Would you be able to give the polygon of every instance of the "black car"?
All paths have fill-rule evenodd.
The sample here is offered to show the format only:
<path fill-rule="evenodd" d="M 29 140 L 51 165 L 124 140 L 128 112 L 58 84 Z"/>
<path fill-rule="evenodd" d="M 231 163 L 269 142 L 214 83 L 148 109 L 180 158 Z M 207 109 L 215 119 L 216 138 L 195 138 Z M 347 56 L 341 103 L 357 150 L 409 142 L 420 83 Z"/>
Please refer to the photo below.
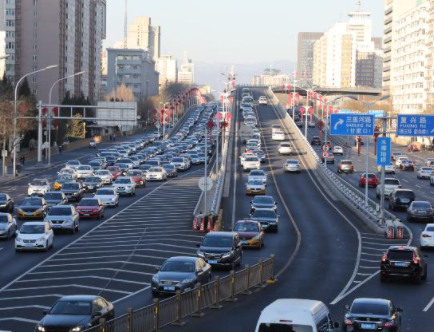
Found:
<path fill-rule="evenodd" d="M 13 213 L 14 209 L 14 201 L 9 195 L 4 193 L 0 193 L 0 212 L 4 212 Z"/>
<path fill-rule="evenodd" d="M 320 136 L 314 136 L 311 141 L 311 145 L 321 145 L 321 141 L 319 137 Z"/>
<path fill-rule="evenodd" d="M 98 189 L 102 187 L 103 187 L 104 184 L 102 179 L 101 178 L 96 176 L 91 176 L 93 177 L 86 177 L 83 181 L 82 183 L 84 191 L 87 192 L 94 192 Z"/>
<path fill-rule="evenodd" d="M 343 331 L 347 332 L 354 331 L 385 331 L 396 332 L 401 331 L 401 315 L 402 309 L 394 305 L 392 301 L 384 299 L 368 298 L 360 298 L 354 300 L 351 306 L 346 314 L 343 325 Z"/>
<path fill-rule="evenodd" d="M 274 209 L 265 209 L 261 208 L 263 209 L 255 209 L 255 211 L 251 214 L 251 218 L 249 219 L 260 222 L 261 226 L 264 231 L 269 231 L 278 232 L 278 227 L 279 219 L 278 221 L 279 216 L 278 215 Z"/>
<path fill-rule="evenodd" d="M 410 205 L 415 199 L 415 194 L 413 190 L 407 189 L 396 189 L 390 194 L 389 199 L 389 209 L 393 210 L 393 211 L 397 209 L 402 209 L 407 210 Z"/>
<path fill-rule="evenodd" d="M 78 202 L 83 198 L 84 192 L 82 187 L 80 183 L 74 182 L 68 182 L 63 185 L 61 190 L 65 195 L 69 202 L 73 201 Z"/>
<path fill-rule="evenodd" d="M 107 321 L 113 319 L 115 315 L 114 307 L 112 303 L 97 295 L 77 295 L 75 296 L 64 296 L 57 301 L 48 312 L 44 311 L 43 314 L 45 315 L 35 328 L 34 332 L 61 331 L 83 331 L 91 327 L 99 324 L 99 320 L 103 317 Z"/>
<path fill-rule="evenodd" d="M 152 277 L 152 294 L 155 298 L 161 294 L 172 294 L 179 290 L 182 292 L 194 289 L 197 283 L 205 284 L 211 281 L 211 267 L 203 258 L 179 256 L 167 259 L 163 265 L 157 269 L 158 272 Z"/>
<path fill-rule="evenodd" d="M 409 246 L 391 246 L 383 256 L 381 260 L 381 267 L 380 274 L 381 282 L 386 282 L 391 277 L 405 277 L 413 280 L 418 284 L 427 278 L 427 266 L 426 255 L 421 255 L 418 248 Z"/>
<path fill-rule="evenodd" d="M 163 164 L 162 167 L 166 170 L 168 178 L 177 177 L 177 171 L 176 167 L 172 164 Z"/>
<path fill-rule="evenodd" d="M 53 192 L 48 192 L 43 195 L 45 196 L 43 196 L 48 206 L 51 207 L 57 205 L 63 205 L 67 203 L 68 201 L 64 193 L 59 191 L 55 191 Z"/>
<path fill-rule="evenodd" d="M 295 121 L 296 126 L 300 128 L 302 128 L 303 124 L 303 122 L 299 120 L 297 121 Z"/>
<path fill-rule="evenodd" d="M 198 245 L 199 249 L 197 253 L 198 256 L 203 259 L 212 266 L 221 267 L 228 267 L 232 269 L 241 264 L 242 256 L 242 248 L 238 233 L 232 232 L 212 232 L 207 234 L 206 235 L 201 244 Z"/>
<path fill-rule="evenodd" d="M 409 222 L 414 221 L 421 221 L 431 223 L 433 222 L 434 211 L 432 206 L 430 202 L 426 201 L 413 201 L 410 205 L 407 210 L 407 219 Z"/>
<path fill-rule="evenodd" d="M 271 209 L 275 211 L 277 211 L 277 204 L 272 196 L 260 195 L 262 196 L 255 196 L 253 200 L 251 202 L 251 209 L 250 213 L 253 213 L 257 208 L 266 209 Z"/>

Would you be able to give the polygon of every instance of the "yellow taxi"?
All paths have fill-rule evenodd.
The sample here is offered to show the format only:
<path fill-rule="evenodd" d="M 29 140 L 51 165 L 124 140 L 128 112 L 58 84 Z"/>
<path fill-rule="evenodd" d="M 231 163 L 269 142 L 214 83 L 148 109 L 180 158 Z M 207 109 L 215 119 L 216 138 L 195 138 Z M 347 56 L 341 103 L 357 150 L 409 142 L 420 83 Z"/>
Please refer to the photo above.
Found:
<path fill-rule="evenodd" d="M 38 197 L 29 197 L 24 199 L 22 203 L 17 209 L 17 216 L 19 220 L 28 219 L 44 219 L 45 216 L 48 210 L 48 206 L 44 198 Z"/>
<path fill-rule="evenodd" d="M 265 195 L 266 191 L 266 186 L 264 182 L 260 180 L 254 179 L 252 179 L 248 181 L 246 185 L 246 194 L 249 195 Z"/>
<path fill-rule="evenodd" d="M 236 223 L 234 227 L 234 232 L 238 233 L 241 243 L 242 247 L 261 249 L 264 245 L 264 239 L 265 235 L 260 223 L 256 221 L 246 220 L 241 220 Z"/>
<path fill-rule="evenodd" d="M 59 176 L 58 177 L 54 183 L 54 190 L 59 191 L 57 190 L 61 190 L 64 183 L 74 181 L 73 177 L 72 175 L 64 174 Z"/>

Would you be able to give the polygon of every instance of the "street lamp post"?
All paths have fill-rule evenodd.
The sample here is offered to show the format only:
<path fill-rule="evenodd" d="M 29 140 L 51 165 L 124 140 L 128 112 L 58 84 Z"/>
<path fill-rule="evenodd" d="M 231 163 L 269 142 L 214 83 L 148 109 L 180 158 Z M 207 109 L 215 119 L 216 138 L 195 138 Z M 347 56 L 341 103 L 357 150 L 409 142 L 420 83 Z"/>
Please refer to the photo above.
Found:
<path fill-rule="evenodd" d="M 59 66 L 57 65 L 52 65 L 26 74 L 19 79 L 15 87 L 14 96 L 14 112 L 13 133 L 13 167 L 12 171 L 14 176 L 16 173 L 16 149 L 17 141 L 16 143 L 17 129 L 17 110 L 18 88 L 21 83 L 26 77 L 45 71 L 56 68 Z M 38 147 L 41 143 L 42 142 L 38 142 Z"/>
<path fill-rule="evenodd" d="M 47 119 L 48 140 L 49 144 L 48 154 L 48 158 L 47 163 L 49 167 L 51 164 L 51 116 L 53 109 L 51 105 L 52 103 L 52 92 L 55 86 L 55 85 L 64 80 L 66 80 L 73 77 L 81 75 L 85 73 L 85 71 L 81 71 L 66 77 L 56 80 L 51 87 L 49 93 L 49 102 L 50 108 L 49 119 Z M 38 138 L 42 140 L 42 137 Z"/>

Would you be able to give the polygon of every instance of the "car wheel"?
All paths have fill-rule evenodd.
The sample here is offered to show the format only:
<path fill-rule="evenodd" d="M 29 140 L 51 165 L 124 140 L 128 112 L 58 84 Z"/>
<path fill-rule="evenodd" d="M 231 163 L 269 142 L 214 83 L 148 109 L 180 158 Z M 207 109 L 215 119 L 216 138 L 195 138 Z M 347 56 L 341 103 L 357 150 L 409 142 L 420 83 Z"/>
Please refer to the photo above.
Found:
<path fill-rule="evenodd" d="M 47 252 L 48 252 L 48 251 L 50 247 L 48 245 L 48 241 L 46 241 L 44 251 Z"/>
<path fill-rule="evenodd" d="M 71 230 L 71 234 L 73 234 L 73 236 L 76 232 L 76 227 L 74 226 Z"/>
<path fill-rule="evenodd" d="M 76 229 L 77 232 L 81 231 L 80 230 L 79 222 L 77 222 Z"/>

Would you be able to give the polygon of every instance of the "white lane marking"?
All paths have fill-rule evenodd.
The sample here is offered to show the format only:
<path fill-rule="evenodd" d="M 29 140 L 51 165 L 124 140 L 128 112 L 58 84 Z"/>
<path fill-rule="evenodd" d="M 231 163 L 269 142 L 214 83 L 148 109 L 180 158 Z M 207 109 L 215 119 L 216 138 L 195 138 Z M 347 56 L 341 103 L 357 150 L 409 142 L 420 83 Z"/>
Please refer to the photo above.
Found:
<path fill-rule="evenodd" d="M 6 318 L 0 318 L 0 321 L 15 321 L 29 323 L 36 324 L 40 322 L 36 320 L 26 319 L 28 318 L 13 317 L 10 317 Z"/>
<path fill-rule="evenodd" d="M 361 261 L 363 262 L 374 263 L 378 264 L 380 262 L 377 260 L 371 260 L 362 258 Z"/>
<path fill-rule="evenodd" d="M 381 249 L 377 248 L 365 247 L 364 245 L 363 249 L 366 250 L 382 251 L 384 252 L 386 250 L 382 248 Z"/>
<path fill-rule="evenodd" d="M 235 121 L 234 125 L 235 129 L 234 138 L 234 154 L 233 159 L 234 161 L 233 166 L 234 164 L 233 175 L 233 191 L 232 196 L 233 194 L 232 211 L 232 229 L 235 223 L 236 207 L 236 190 L 238 177 L 239 177 L 237 172 L 238 160 L 239 149 L 238 148 L 238 118 L 239 118 L 238 114 L 239 112 L 237 108 L 235 111 L 235 117 L 234 121 Z M 238 100 L 238 95 L 237 98 Z M 262 128 L 261 131 L 262 133 Z"/>
<path fill-rule="evenodd" d="M 370 276 L 373 274 L 369 273 L 357 273 L 357 275 L 367 277 L 365 276 Z"/>
<path fill-rule="evenodd" d="M 425 312 L 427 312 L 431 307 L 434 303 L 434 297 L 426 306 L 423 310 Z"/>
<path fill-rule="evenodd" d="M 74 288 L 80 288 L 87 289 L 100 290 L 104 291 L 109 292 L 124 294 L 131 294 L 132 292 L 123 291 L 97 287 L 74 284 L 69 284 L 67 285 L 58 285 L 44 286 L 36 287 L 16 288 L 11 288 L 4 291 L 5 292 L 11 292 L 33 290 L 48 289 L 63 288 L 67 289 Z"/>
<path fill-rule="evenodd" d="M 68 270 L 63 270 L 55 271 L 55 273 L 69 273 L 67 274 L 78 272 L 92 272 L 90 273 L 97 271 L 112 271 L 116 272 L 118 271 L 129 274 L 137 274 L 147 276 L 152 276 L 156 273 L 148 273 L 129 270 L 122 269 L 108 268 L 96 268 L 92 269 L 88 269 Z M 52 275 L 54 271 L 46 271 L 42 272 L 33 272 L 27 274 L 29 275 L 41 275 L 48 274 Z M 69 286 L 70 285 L 66 286 L 68 288 Z"/>
<path fill-rule="evenodd" d="M 410 182 L 406 179 L 403 179 L 401 180 L 407 183 Z"/>
<path fill-rule="evenodd" d="M 96 264 L 94 265 L 103 264 L 127 264 L 141 266 L 147 267 L 151 267 L 153 268 L 158 267 L 158 265 L 152 264 L 134 262 L 120 261 L 112 261 L 106 262 L 108 261 L 104 261 L 102 262 L 91 262 L 83 263 L 85 262 L 76 263 L 62 264 L 58 264 L 44 265 L 44 268 L 53 268 L 71 266 L 80 266 L 91 265 Z"/>
<path fill-rule="evenodd" d="M 163 250 L 158 250 L 147 248 L 145 249 L 138 249 L 135 251 L 149 251 L 168 254 L 173 255 L 184 255 L 189 256 L 196 257 L 196 255 L 191 255 L 191 253 L 179 252 Z M 102 254 L 110 252 L 111 251 L 105 250 L 103 251 L 88 251 L 70 252 L 58 255 L 59 256 L 84 255 L 87 254 L 97 254 L 101 253 Z M 116 250 L 116 248 L 113 248 L 112 252 L 113 251 L 117 253 L 124 252 L 130 252 L 132 251 L 128 249 L 122 250 Z M 78 249 L 80 248 L 75 248 Z"/>
<path fill-rule="evenodd" d="M 59 298 L 64 296 L 66 295 L 60 294 L 46 294 L 42 295 L 31 295 L 27 296 L 11 297 L 0 298 L 0 301 L 5 301 L 20 300 L 24 300 L 38 298 L 43 298 L 54 297 Z"/>
<path fill-rule="evenodd" d="M 197 248 L 188 247 L 184 246 L 180 246 L 167 244 L 163 244 L 156 242 L 154 243 L 142 243 L 138 245 L 142 247 L 145 246 L 159 246 L 177 248 L 186 249 L 186 250 L 190 249 L 194 251 L 195 253 L 197 250 Z M 107 245 L 85 246 L 79 246 L 73 249 L 96 248 L 112 248 L 116 250 L 119 247 L 129 247 L 137 245 L 133 243 L 132 244 L 124 245 L 119 245 L 115 247 L 117 248 L 113 248 L 113 246 Z M 151 250 L 153 249 L 148 249 Z"/>
<path fill-rule="evenodd" d="M 131 294 L 117 300 L 113 301 L 114 304 L 118 303 L 126 299 L 134 296 L 140 293 L 149 289 L 151 287 L 149 286 L 146 287 L 135 292 Z"/>
<path fill-rule="evenodd" d="M 368 253 L 363 252 L 361 253 L 362 255 L 373 256 L 382 257 L 383 255 L 384 254 L 380 254 Z"/>
<path fill-rule="evenodd" d="M 366 269 L 378 269 L 378 266 L 364 266 L 360 265 L 359 268 Z"/>
<path fill-rule="evenodd" d="M 363 244 L 376 245 L 381 246 L 385 246 L 390 247 L 391 244 L 389 243 L 379 243 L 367 242 L 363 242 Z M 399 243 L 395 243 L 392 245 L 400 245 Z M 401 244 L 404 245 L 406 244 Z"/>
<path fill-rule="evenodd" d="M 49 309 L 51 308 L 47 306 L 37 305 L 25 305 L 27 306 L 22 306 L 8 307 L 0 308 L 0 311 L 5 311 L 21 309 L 30 309 L 34 308 L 39 309 Z"/>
<path fill-rule="evenodd" d="M 109 280 L 124 283 L 142 285 L 151 285 L 148 283 L 144 282 L 140 282 L 129 280 L 120 279 L 97 276 L 89 275 L 87 276 L 79 276 L 65 277 L 53 278 L 33 279 L 22 280 L 18 282 L 20 283 L 39 282 L 47 281 L 66 280 L 70 279 L 72 280 L 79 279 L 94 279 Z"/>
<path fill-rule="evenodd" d="M 72 260 L 77 261 L 93 259 L 98 259 L 103 258 L 100 256 L 88 256 L 84 257 L 66 258 L 57 259 L 53 259 L 50 261 L 70 261 Z M 157 256 L 141 255 L 137 255 L 137 254 L 132 257 L 144 258 L 148 258 L 158 260 L 166 260 L 166 258 Z M 107 258 L 111 258 L 126 257 L 130 255 L 127 253 L 123 255 L 105 255 L 102 257 Z"/>

